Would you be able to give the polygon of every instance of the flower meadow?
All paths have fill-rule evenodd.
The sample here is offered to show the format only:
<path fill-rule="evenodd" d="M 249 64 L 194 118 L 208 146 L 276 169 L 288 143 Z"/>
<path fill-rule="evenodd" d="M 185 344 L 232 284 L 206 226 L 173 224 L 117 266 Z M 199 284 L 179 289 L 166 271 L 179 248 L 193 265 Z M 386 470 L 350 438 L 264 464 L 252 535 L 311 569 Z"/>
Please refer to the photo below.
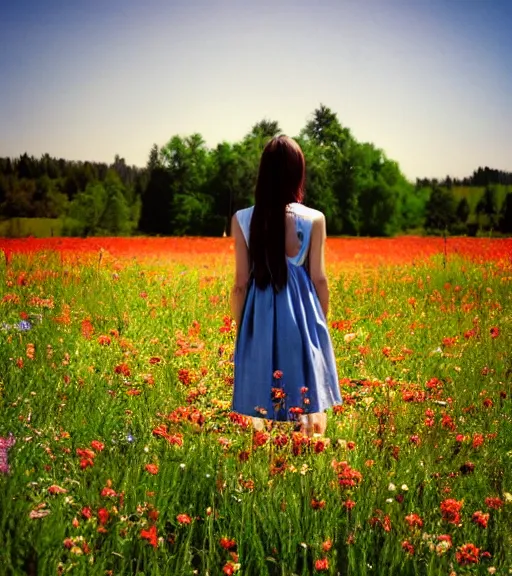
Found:
<path fill-rule="evenodd" d="M 255 432 L 247 419 L 230 411 L 236 328 L 228 312 L 233 269 L 231 239 L 97 239 L 0 240 L 0 574 L 13 575 L 79 574 L 90 575 L 211 575 L 402 574 L 407 575 L 512 574 L 512 240 L 475 239 L 328 240 L 327 257 L 331 296 L 329 319 L 344 403 L 329 412 L 326 437 L 303 437 L 292 424 L 280 423 Z M 276 378 L 287 382 L 276 365 Z"/>

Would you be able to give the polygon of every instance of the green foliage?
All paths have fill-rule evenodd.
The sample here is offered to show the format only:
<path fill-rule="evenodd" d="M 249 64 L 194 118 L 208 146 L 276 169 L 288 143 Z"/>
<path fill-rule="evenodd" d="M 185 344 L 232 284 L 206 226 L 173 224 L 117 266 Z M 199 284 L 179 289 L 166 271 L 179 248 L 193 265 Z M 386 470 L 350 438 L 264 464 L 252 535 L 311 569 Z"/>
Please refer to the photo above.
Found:
<path fill-rule="evenodd" d="M 461 223 L 466 224 L 470 214 L 470 208 L 467 199 L 462 197 L 457 205 L 456 214 L 458 219 Z"/>
<path fill-rule="evenodd" d="M 429 199 L 426 205 L 426 214 L 425 227 L 429 230 L 436 230 L 449 232 L 451 228 L 457 220 L 457 208 L 454 197 L 452 193 L 437 186 L 432 191 Z"/>
<path fill-rule="evenodd" d="M 265 118 L 254 124 L 242 140 L 235 143 L 222 142 L 212 149 L 207 148 L 200 134 L 172 137 L 163 147 L 153 144 L 145 169 L 130 167 L 118 154 L 110 165 L 90 162 L 68 162 L 45 155 L 38 159 L 24 154 L 18 159 L 0 158 L 0 218 L 58 218 L 65 222 L 64 233 L 74 235 L 102 234 L 123 235 L 138 233 L 157 235 L 229 235 L 233 212 L 252 204 L 261 153 L 268 140 L 282 131 L 279 122 Z M 512 192 L 512 174 L 484 167 L 474 171 L 472 176 L 461 180 L 447 176 L 441 181 L 418 178 L 415 186 L 406 180 L 398 164 L 372 143 L 358 142 L 347 127 L 343 126 L 333 110 L 320 103 L 296 138 L 302 147 L 306 160 L 306 203 L 325 213 L 329 235 L 387 236 L 423 229 L 462 234 L 504 227 L 501 208 L 508 193 Z"/>
<path fill-rule="evenodd" d="M 512 192 L 509 192 L 506 196 L 504 201 L 502 207 L 500 215 L 500 228 L 502 232 L 507 233 L 512 233 Z"/>

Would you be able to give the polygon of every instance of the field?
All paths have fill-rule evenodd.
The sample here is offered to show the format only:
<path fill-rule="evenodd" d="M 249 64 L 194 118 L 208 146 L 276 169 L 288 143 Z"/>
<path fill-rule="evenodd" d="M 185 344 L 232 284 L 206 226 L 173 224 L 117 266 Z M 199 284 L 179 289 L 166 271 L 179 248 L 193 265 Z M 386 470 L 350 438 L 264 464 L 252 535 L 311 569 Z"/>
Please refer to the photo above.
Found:
<path fill-rule="evenodd" d="M 228 305 L 233 272 L 231 239 L 0 239 L 0 438 L 0 574 L 4 575 L 230 575 L 403 575 L 511 574 L 512 565 L 512 240 L 409 238 L 389 240 L 331 239 L 326 247 L 332 306 L 329 316 L 344 405 L 330 414 L 326 437 L 309 440 L 284 424 L 253 434 L 248 421 L 230 411 L 235 331 Z"/>

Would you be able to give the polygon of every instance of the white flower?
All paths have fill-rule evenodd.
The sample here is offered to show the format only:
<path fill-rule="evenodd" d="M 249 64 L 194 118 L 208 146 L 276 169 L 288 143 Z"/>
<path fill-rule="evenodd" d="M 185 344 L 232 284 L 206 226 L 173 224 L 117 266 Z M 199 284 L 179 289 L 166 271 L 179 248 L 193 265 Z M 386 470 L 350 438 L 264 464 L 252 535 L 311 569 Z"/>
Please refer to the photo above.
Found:
<path fill-rule="evenodd" d="M 388 487 L 389 492 L 390 491 L 394 491 L 396 490 L 396 486 L 392 483 L 390 483 Z"/>
<path fill-rule="evenodd" d="M 401 489 L 404 491 L 408 491 L 408 486 L 406 484 L 402 484 Z"/>
<path fill-rule="evenodd" d="M 180 465 L 180 469 L 184 470 L 186 467 L 185 463 L 181 463 Z"/>

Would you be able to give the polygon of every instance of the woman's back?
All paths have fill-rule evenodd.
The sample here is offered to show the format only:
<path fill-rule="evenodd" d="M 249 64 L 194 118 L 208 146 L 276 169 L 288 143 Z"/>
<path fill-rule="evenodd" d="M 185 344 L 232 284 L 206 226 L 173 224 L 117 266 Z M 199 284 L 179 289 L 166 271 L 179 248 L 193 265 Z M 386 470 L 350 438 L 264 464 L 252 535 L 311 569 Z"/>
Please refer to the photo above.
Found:
<path fill-rule="evenodd" d="M 232 219 L 236 263 L 235 284 L 232 294 L 232 307 L 237 325 L 233 410 L 248 416 L 285 421 L 298 419 L 301 415 L 322 413 L 332 405 L 341 403 L 335 359 L 327 325 L 328 291 L 324 267 L 325 221 L 323 214 L 301 204 L 305 174 L 305 164 L 302 152 L 296 142 L 286 137 L 276 137 L 267 144 L 261 159 L 255 196 L 255 205 L 237 212 Z"/>

